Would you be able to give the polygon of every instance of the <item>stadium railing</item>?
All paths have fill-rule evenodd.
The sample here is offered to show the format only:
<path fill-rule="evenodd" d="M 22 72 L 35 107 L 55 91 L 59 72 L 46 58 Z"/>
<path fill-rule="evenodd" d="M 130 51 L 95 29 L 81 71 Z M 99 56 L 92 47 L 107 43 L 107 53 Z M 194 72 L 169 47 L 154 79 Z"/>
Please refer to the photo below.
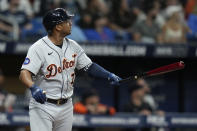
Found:
<path fill-rule="evenodd" d="M 193 114 L 183 113 L 182 114 L 178 113 L 167 113 L 166 115 L 162 116 L 153 115 L 147 116 L 132 114 L 124 113 L 120 113 L 113 116 L 93 115 L 82 115 L 74 114 L 74 118 L 73 125 L 75 127 L 110 127 L 129 128 L 133 128 L 154 127 L 166 127 L 170 128 L 179 127 L 197 127 L 197 114 Z M 29 119 L 28 112 L 14 112 L 12 113 L 0 113 L 0 126 L 4 125 L 9 126 L 24 126 L 29 125 Z"/>

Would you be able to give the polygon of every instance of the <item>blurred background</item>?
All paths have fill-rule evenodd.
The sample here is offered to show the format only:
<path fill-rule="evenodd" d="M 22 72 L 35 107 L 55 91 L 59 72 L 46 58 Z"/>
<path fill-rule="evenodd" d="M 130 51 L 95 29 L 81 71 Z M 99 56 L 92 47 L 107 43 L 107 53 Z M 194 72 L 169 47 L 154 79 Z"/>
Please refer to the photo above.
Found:
<path fill-rule="evenodd" d="M 186 65 L 184 70 L 174 72 L 159 76 L 139 80 L 124 84 L 119 87 L 114 88 L 109 85 L 107 81 L 92 78 L 83 73 L 78 72 L 76 79 L 73 99 L 75 116 L 74 115 L 73 131 L 96 131 L 100 130 L 123 131 L 192 131 L 197 130 L 197 106 L 196 102 L 197 82 L 196 76 L 197 72 L 197 0 L 0 0 L 0 131 L 29 131 L 28 102 L 30 94 L 18 79 L 20 69 L 30 45 L 47 34 L 42 25 L 42 17 L 48 10 L 60 7 L 65 8 L 71 13 L 76 14 L 72 21 L 72 34 L 67 37 L 78 42 L 86 52 L 91 59 L 111 72 L 113 72 L 123 78 L 161 66 L 182 60 Z"/>

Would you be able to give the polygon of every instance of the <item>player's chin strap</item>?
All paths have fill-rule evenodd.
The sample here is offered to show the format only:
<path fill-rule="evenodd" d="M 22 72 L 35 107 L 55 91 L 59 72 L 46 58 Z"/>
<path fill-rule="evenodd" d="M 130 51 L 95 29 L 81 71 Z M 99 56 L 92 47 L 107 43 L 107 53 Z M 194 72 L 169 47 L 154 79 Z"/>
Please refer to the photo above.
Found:
<path fill-rule="evenodd" d="M 90 65 L 85 67 L 84 70 L 91 76 L 98 78 L 106 79 L 112 82 L 113 85 L 120 82 L 118 81 L 122 79 L 120 78 L 114 74 L 106 70 L 102 67 L 95 63 L 93 63 Z"/>

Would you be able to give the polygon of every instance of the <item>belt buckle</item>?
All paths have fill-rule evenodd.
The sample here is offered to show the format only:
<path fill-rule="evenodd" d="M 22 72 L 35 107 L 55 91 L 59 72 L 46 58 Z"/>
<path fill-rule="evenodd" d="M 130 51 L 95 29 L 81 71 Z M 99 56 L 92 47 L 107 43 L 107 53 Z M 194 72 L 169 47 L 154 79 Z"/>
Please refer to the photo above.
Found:
<path fill-rule="evenodd" d="M 61 99 L 58 99 L 57 104 L 58 105 L 60 105 L 61 101 Z"/>

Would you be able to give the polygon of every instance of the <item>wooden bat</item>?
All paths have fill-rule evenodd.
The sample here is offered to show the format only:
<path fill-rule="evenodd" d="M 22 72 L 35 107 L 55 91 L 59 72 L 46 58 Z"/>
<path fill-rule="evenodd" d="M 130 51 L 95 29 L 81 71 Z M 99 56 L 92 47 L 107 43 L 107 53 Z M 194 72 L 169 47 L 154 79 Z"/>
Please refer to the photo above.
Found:
<path fill-rule="evenodd" d="M 142 78 L 146 77 L 155 76 L 163 74 L 174 71 L 184 69 L 185 65 L 183 61 L 179 61 L 181 62 L 178 62 L 171 64 L 159 67 L 143 73 L 134 75 L 124 79 L 120 80 L 119 83 L 127 82 L 133 80 L 137 80 L 138 78 Z"/>

